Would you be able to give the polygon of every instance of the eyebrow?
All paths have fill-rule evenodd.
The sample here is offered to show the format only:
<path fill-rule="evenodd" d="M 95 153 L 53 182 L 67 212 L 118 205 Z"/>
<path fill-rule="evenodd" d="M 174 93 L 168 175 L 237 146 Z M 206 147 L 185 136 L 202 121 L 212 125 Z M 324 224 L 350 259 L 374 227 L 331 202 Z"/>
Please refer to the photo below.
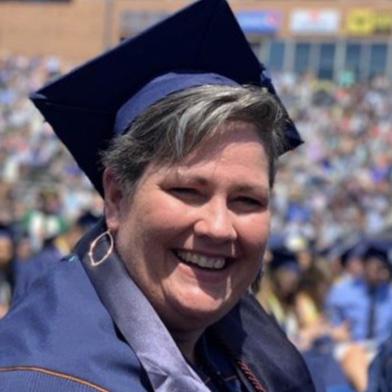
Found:
<path fill-rule="evenodd" d="M 198 175 L 186 174 L 178 170 L 173 175 L 169 175 L 169 177 L 173 178 L 173 179 L 182 181 L 186 183 L 190 183 L 195 184 L 201 186 L 206 186 L 208 185 L 208 181 L 205 177 Z"/>
<path fill-rule="evenodd" d="M 268 187 L 257 184 L 247 185 L 238 185 L 240 186 L 236 187 L 236 191 L 245 193 L 252 192 L 252 193 L 256 191 L 256 192 L 261 194 L 264 196 L 268 196 L 270 193 L 270 188 Z"/>
<path fill-rule="evenodd" d="M 247 192 L 255 193 L 259 193 L 264 196 L 268 196 L 270 193 L 270 189 L 268 186 L 264 186 L 256 183 L 249 184 L 239 184 L 235 187 L 235 191 L 240 192 L 249 193 Z M 195 184 L 204 187 L 208 185 L 208 180 L 204 177 L 199 175 L 185 174 L 178 171 L 174 174 L 174 178 L 186 182 L 184 183 Z"/>

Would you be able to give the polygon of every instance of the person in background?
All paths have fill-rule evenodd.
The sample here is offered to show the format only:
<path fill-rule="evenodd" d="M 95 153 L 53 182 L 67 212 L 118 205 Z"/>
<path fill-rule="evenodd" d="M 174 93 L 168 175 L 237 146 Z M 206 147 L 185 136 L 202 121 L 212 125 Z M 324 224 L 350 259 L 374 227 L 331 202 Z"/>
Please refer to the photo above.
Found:
<path fill-rule="evenodd" d="M 39 191 L 37 207 L 27 212 L 27 214 L 23 217 L 20 225 L 22 230 L 28 234 L 31 239 L 33 248 L 35 252 L 39 251 L 49 243 L 62 232 L 66 231 L 67 225 L 66 219 L 62 216 L 62 208 L 61 197 L 56 189 L 50 187 Z"/>
<path fill-rule="evenodd" d="M 287 248 L 287 241 L 285 243 L 267 253 L 265 273 L 258 292 L 256 294 L 258 299 L 279 325 L 291 341 L 302 353 L 310 370 L 320 386 L 327 391 L 333 391 L 337 389 L 343 392 L 352 392 L 348 379 L 339 365 L 332 356 L 330 331 L 323 318 L 321 306 L 324 287 L 327 283 L 325 279 L 320 282 L 312 280 L 316 277 L 320 279 L 320 272 L 313 263 L 306 263 L 306 269 L 302 270 L 303 266 L 298 259 L 297 253 Z M 328 345 L 324 344 L 327 338 Z M 314 287 L 320 283 L 320 287 Z"/>
<path fill-rule="evenodd" d="M 327 390 L 338 385 L 346 391 L 351 390 L 349 385 L 353 386 L 356 391 L 365 391 L 367 384 L 367 370 L 368 366 L 366 350 L 359 343 L 352 342 L 348 325 L 333 326 L 328 320 L 324 313 L 327 294 L 333 282 L 333 274 L 326 260 L 320 259 L 305 248 L 291 237 L 291 241 L 275 236 L 269 243 L 271 248 L 265 258 L 265 274 L 262 281 L 255 290 L 257 297 L 264 307 L 275 319 L 293 343 L 303 352 L 313 371 L 319 378 L 324 380 Z M 341 352 L 338 358 L 334 357 L 336 351 Z M 344 351 L 339 347 L 344 346 Z"/>
<path fill-rule="evenodd" d="M 343 323 L 338 326 L 334 326 L 330 323 L 325 314 L 325 308 L 326 298 L 332 284 L 332 274 L 325 262 L 312 263 L 314 264 L 301 276 L 295 302 L 295 312 L 298 320 L 299 328 L 299 334 L 304 346 L 308 349 L 313 349 L 319 346 L 321 350 L 329 350 L 338 362 L 341 367 L 344 374 L 356 391 L 364 392 L 367 385 L 367 370 L 368 366 L 366 350 L 360 344 L 351 341 L 351 337 L 348 323 Z M 342 345 L 344 349 L 337 358 L 335 354 Z"/>
<path fill-rule="evenodd" d="M 387 339 L 392 329 L 392 287 L 390 281 L 390 266 L 387 252 L 377 247 L 369 246 L 362 255 L 363 271 L 363 277 L 359 277 L 350 279 L 345 279 L 334 284 L 328 294 L 326 305 L 326 310 L 328 318 L 333 325 L 338 326 L 346 323 L 349 327 L 351 339 L 362 344 L 368 353 L 368 363 L 373 358 L 377 351 L 379 346 Z"/>
<path fill-rule="evenodd" d="M 297 317 L 295 311 L 295 302 L 300 280 L 300 267 L 295 254 L 287 249 L 281 248 L 271 250 L 265 261 L 266 265 L 265 271 L 259 292 L 256 294 L 258 299 L 265 309 L 275 318 L 277 322 L 287 335 L 294 343 L 299 344 L 298 339 L 299 326 Z"/>

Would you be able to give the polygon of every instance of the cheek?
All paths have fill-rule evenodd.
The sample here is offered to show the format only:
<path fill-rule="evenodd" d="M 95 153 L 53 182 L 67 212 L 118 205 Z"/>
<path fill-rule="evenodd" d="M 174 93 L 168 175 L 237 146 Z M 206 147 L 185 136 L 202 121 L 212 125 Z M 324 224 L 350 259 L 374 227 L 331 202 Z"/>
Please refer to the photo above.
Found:
<path fill-rule="evenodd" d="M 244 242 L 245 246 L 251 251 L 261 254 L 264 252 L 269 235 L 270 231 L 270 212 L 266 212 L 258 216 L 256 216 L 251 219 L 246 220 L 239 228 L 239 234 Z"/>
<path fill-rule="evenodd" d="M 155 208 L 160 203 L 144 203 L 132 212 L 130 211 L 129 216 L 121 227 L 123 228 L 121 237 L 123 245 L 127 240 L 127 247 L 133 254 L 137 253 L 139 258 L 151 257 L 152 254 L 157 258 L 159 252 L 170 242 L 170 237 L 176 233 L 176 228 L 180 223 L 181 216 L 177 216 L 173 213 L 171 208 Z"/>
<path fill-rule="evenodd" d="M 144 241 L 151 241 L 147 246 L 152 249 L 159 246 L 168 247 L 172 247 L 187 240 L 192 236 L 195 219 L 195 209 L 189 206 L 183 204 L 170 197 L 162 197 L 154 203 L 151 203 L 148 207 L 144 209 L 144 215 L 138 214 L 140 219 L 136 228 L 140 234 L 144 237 Z"/>
<path fill-rule="evenodd" d="M 252 220 L 251 224 L 244 225 L 242 229 L 242 250 L 244 255 L 246 266 L 241 265 L 239 269 L 236 273 L 237 277 L 237 283 L 242 294 L 253 282 L 261 266 L 270 230 L 270 223 L 269 214 L 267 214 L 261 218 Z"/>

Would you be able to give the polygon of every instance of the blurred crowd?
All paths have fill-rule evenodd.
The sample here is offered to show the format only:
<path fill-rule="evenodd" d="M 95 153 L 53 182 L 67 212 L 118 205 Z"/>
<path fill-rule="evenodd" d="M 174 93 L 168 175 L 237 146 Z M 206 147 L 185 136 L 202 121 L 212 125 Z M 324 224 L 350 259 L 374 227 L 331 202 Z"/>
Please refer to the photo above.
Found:
<path fill-rule="evenodd" d="M 320 82 L 311 77 L 305 77 L 299 81 L 287 75 L 278 79 L 277 87 L 287 105 L 292 116 L 306 143 L 292 155 L 289 154 L 279 173 L 275 194 L 275 209 L 273 231 L 281 233 L 300 233 L 319 248 L 327 247 L 343 237 L 364 234 L 377 234 L 392 224 L 392 210 L 390 206 L 392 191 L 392 107 L 391 81 L 380 77 L 368 83 L 360 83 L 350 86 L 340 86 L 327 82 Z"/>
<path fill-rule="evenodd" d="M 370 82 L 343 85 L 317 80 L 309 74 L 301 77 L 285 74 L 274 76 L 275 85 L 306 143 L 293 154 L 289 153 L 282 159 L 274 191 L 272 235 L 265 261 L 264 271 L 254 285 L 254 293 L 311 363 L 322 361 L 326 382 L 346 383 L 348 390 L 365 391 L 367 383 L 367 368 L 392 331 L 392 299 L 391 278 L 392 234 L 392 105 L 391 82 L 379 76 Z M 71 67 L 55 58 L 28 58 L 16 56 L 3 56 L 0 60 L 0 317 L 5 314 L 10 304 L 27 291 L 54 252 L 61 256 L 69 251 L 83 232 L 99 219 L 102 209 L 102 202 L 73 160 L 27 98 L 30 93 Z"/>
<path fill-rule="evenodd" d="M 1 56 L 0 61 L 0 316 L 5 313 L 11 299 L 11 292 L 15 292 L 16 282 L 20 282 L 19 271 L 24 262 L 41 256 L 43 252 L 55 249 L 61 254 L 68 253 L 82 232 L 81 228 L 86 228 L 102 214 L 102 201 L 71 157 L 28 99 L 29 94 L 69 69 L 69 65 L 62 63 L 55 57 L 43 58 L 29 58 L 18 56 Z M 28 278 L 23 286 L 33 280 Z"/>

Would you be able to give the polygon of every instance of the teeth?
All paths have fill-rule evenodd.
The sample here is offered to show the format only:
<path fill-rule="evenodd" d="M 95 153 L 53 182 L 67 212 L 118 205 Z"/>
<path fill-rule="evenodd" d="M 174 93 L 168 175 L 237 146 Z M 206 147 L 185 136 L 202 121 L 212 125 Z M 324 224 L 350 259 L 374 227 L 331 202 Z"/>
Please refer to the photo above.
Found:
<path fill-rule="evenodd" d="M 188 251 L 176 251 L 177 255 L 186 262 L 191 263 L 203 268 L 217 269 L 221 269 L 225 266 L 226 262 L 225 257 L 208 257 L 203 255 L 192 253 Z"/>
<path fill-rule="evenodd" d="M 225 263 L 225 261 L 222 257 L 221 259 L 217 259 L 215 262 L 215 267 L 216 269 L 220 269 L 224 267 Z"/>

